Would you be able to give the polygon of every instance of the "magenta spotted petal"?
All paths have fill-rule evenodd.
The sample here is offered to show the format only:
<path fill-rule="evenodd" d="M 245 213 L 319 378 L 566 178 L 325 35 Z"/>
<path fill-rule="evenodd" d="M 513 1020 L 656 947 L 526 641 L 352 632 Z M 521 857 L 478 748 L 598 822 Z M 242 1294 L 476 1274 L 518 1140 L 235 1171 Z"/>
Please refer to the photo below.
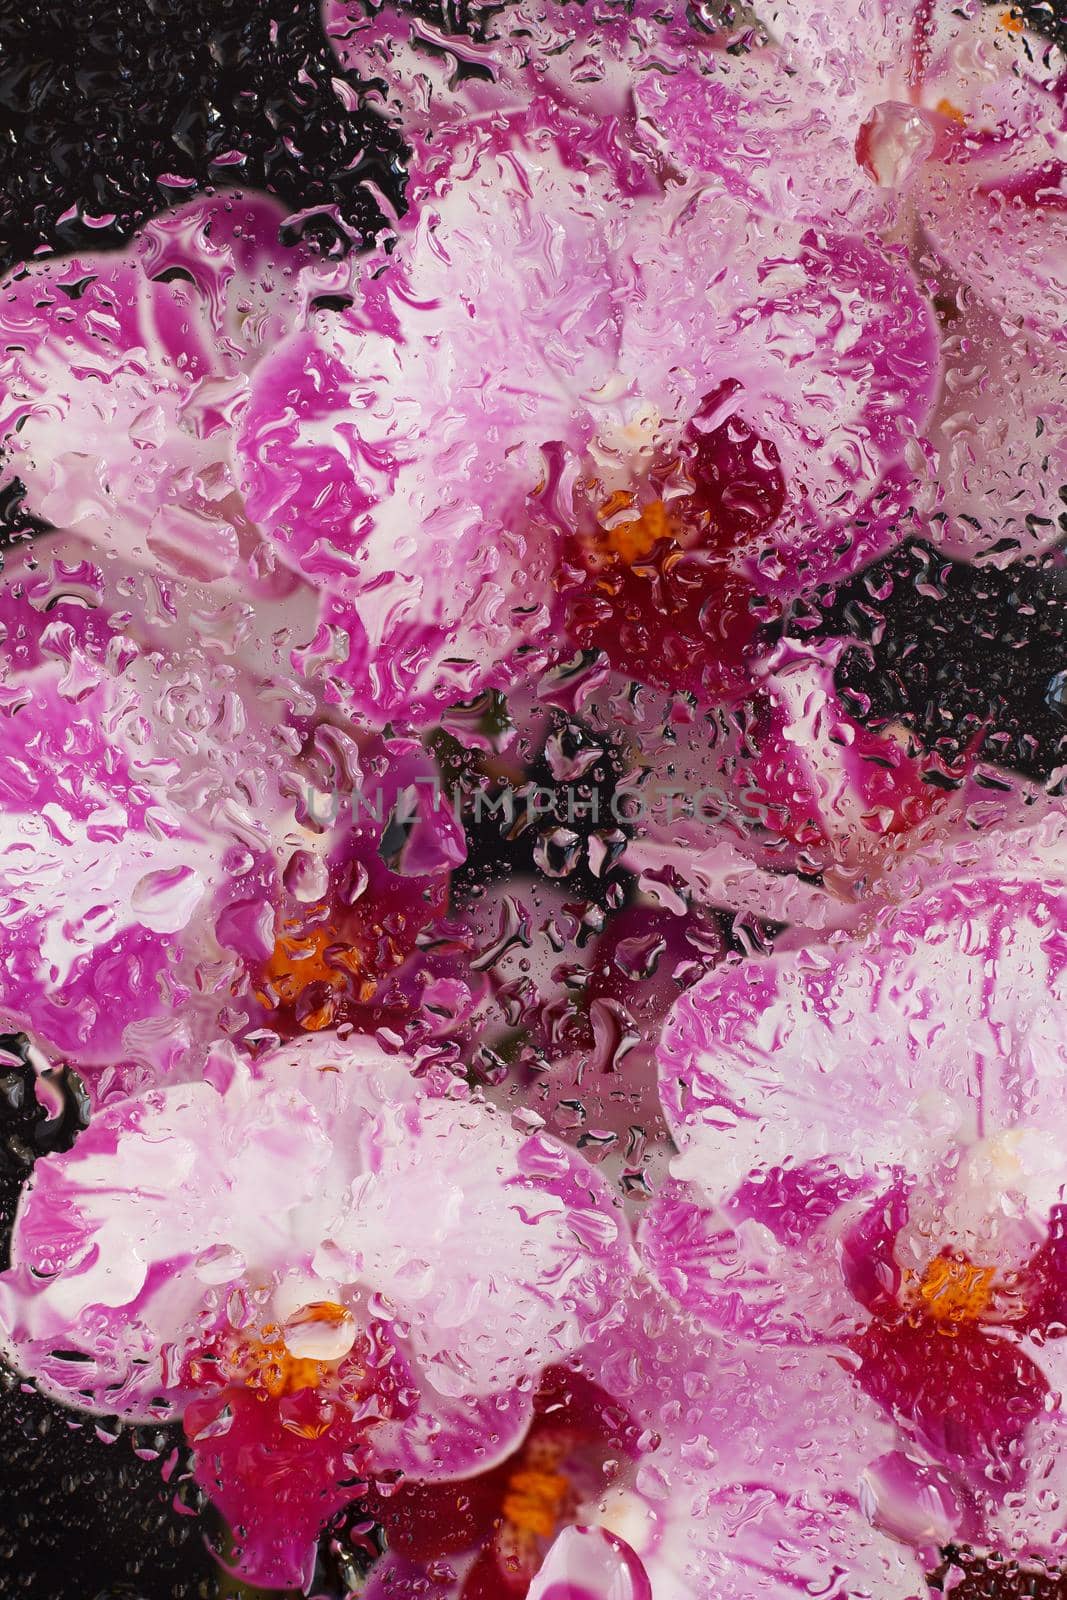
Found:
<path fill-rule="evenodd" d="M 125 252 L 35 264 L 8 278 L 0 292 L 0 432 L 12 468 L 26 486 L 26 507 L 32 514 L 139 564 L 203 579 L 225 577 L 250 556 L 259 542 L 241 502 L 231 460 L 231 431 L 247 397 L 248 373 L 300 315 L 312 288 L 299 282 L 307 253 L 281 249 L 277 233 L 285 212 L 266 198 L 225 197 L 193 203 L 149 223 Z M 325 269 L 313 268 L 309 282 L 318 283 Z"/>
<path fill-rule="evenodd" d="M 604 179 L 568 171 L 547 130 L 480 131 L 460 153 L 384 275 L 360 286 L 364 302 L 341 316 L 322 316 L 309 334 L 295 336 L 258 369 L 240 432 L 241 480 L 249 510 L 289 564 L 324 590 L 323 637 L 312 649 L 324 672 L 348 683 L 357 702 L 386 715 L 410 705 L 437 708 L 476 692 L 493 666 L 547 637 L 554 549 L 525 503 L 545 480 L 552 441 L 583 442 L 588 431 L 581 396 L 604 386 L 614 368 L 617 340 L 612 253 L 612 232 L 603 228 Z"/>
<path fill-rule="evenodd" d="M 0 983 L 0 1023 L 29 1031 L 42 1048 L 67 1058 L 79 1069 L 112 1066 L 128 1059 L 166 1070 L 206 1027 L 213 1030 L 211 996 L 194 994 L 196 961 L 222 960 L 210 929 L 216 900 L 244 876 L 248 894 L 257 883 L 254 856 L 237 848 L 234 835 L 216 824 L 202 798 L 195 815 L 175 797 L 180 765 L 182 711 L 176 699 L 165 728 L 144 718 L 154 707 L 151 683 L 131 665 L 135 654 L 104 620 L 72 602 L 46 611 L 8 594 L 0 604 L 10 665 L 0 726 L 0 908 L 7 941 Z M 206 705 L 213 687 L 201 680 L 198 698 Z"/>
<path fill-rule="evenodd" d="M 787 504 L 773 531 L 777 561 L 803 561 L 812 580 L 830 566 L 830 549 L 818 538 L 822 529 L 844 525 L 877 490 L 919 432 L 936 395 L 940 368 L 936 323 L 905 258 L 863 238 L 823 234 L 761 219 L 724 195 L 702 191 L 664 207 L 657 234 L 637 226 L 632 251 L 639 270 L 638 290 L 625 318 L 621 362 L 635 376 L 646 401 L 668 425 L 683 426 L 696 414 L 704 431 L 737 418 L 774 449 L 783 473 Z M 703 401 L 710 401 L 713 417 L 700 416 Z M 882 517 L 885 539 L 893 513 Z"/>
<path fill-rule="evenodd" d="M 590 1584 L 594 1600 L 615 1600 L 614 1583 L 648 1581 L 652 1600 L 703 1600 L 709 1593 L 744 1600 L 756 1594 L 776 1597 L 829 1590 L 841 1569 L 848 1572 L 857 1592 L 907 1600 L 922 1592 L 922 1558 L 880 1525 L 892 1501 L 891 1488 L 876 1477 L 871 1462 L 886 1479 L 897 1438 L 893 1425 L 837 1364 L 803 1352 L 776 1352 L 724 1343 L 705 1333 L 695 1342 L 693 1325 L 672 1315 L 645 1287 L 633 1295 L 625 1322 L 596 1343 L 583 1367 L 625 1405 L 640 1433 L 638 1460 L 595 1501 L 579 1507 L 576 1521 L 600 1535 L 579 1545 L 569 1532 L 545 1564 L 544 1577 L 557 1579 L 566 1556 Z M 928 1500 L 927 1548 L 967 1529 L 965 1518 L 946 1481 Z"/>
<path fill-rule="evenodd" d="M 712 175 L 756 212 L 847 230 L 883 220 L 887 213 L 855 157 L 855 139 L 882 59 L 898 60 L 907 46 L 906 8 L 879 0 L 857 7 L 788 2 L 772 7 L 769 44 L 741 54 L 706 54 L 695 62 L 680 56 L 668 72 L 642 74 L 634 94 L 643 124 L 673 162 L 689 172 Z"/>
<path fill-rule="evenodd" d="M 884 232 L 918 220 L 960 277 L 1032 328 L 1057 338 L 1062 332 L 1064 233 L 1062 86 L 1063 60 L 1052 47 L 1026 33 L 1010 8 L 950 6 L 946 0 L 855 6 L 832 0 L 806 6 L 782 0 L 766 19 L 770 40 L 737 63 L 730 57 L 709 55 L 695 65 L 681 57 L 666 72 L 639 77 L 635 96 L 644 120 L 676 163 L 689 172 L 713 175 L 755 211 L 839 228 Z"/>
<path fill-rule="evenodd" d="M 847 938 L 784 956 L 724 966 L 683 996 L 666 1028 L 660 1052 L 661 1092 L 687 1167 L 705 1159 L 721 1162 L 715 1184 L 726 1194 L 749 1175 L 828 1159 L 855 1176 L 925 1168 L 931 1129 L 951 1138 L 986 1138 L 1053 1114 L 1061 1053 L 1052 1021 L 1065 976 L 1067 944 L 1056 920 L 1067 903 L 1067 863 L 1053 877 L 964 880 L 885 913 L 855 947 Z"/>
<path fill-rule="evenodd" d="M 655 0 L 607 0 L 604 4 L 576 7 L 563 0 L 523 0 L 480 17 L 476 36 L 454 31 L 389 0 L 372 8 L 359 0 L 324 0 L 323 20 L 341 63 L 369 82 L 384 84 L 384 109 L 398 120 L 413 156 L 408 199 L 421 200 L 425 185 L 441 165 L 441 146 L 472 120 L 487 121 L 535 106 L 538 118 L 554 123 L 576 169 L 593 163 L 610 168 L 624 193 L 655 192 L 661 187 L 659 152 L 635 123 L 634 74 L 657 72 L 664 56 L 722 53 L 726 40 L 695 31 L 685 17 L 671 18 Z"/>

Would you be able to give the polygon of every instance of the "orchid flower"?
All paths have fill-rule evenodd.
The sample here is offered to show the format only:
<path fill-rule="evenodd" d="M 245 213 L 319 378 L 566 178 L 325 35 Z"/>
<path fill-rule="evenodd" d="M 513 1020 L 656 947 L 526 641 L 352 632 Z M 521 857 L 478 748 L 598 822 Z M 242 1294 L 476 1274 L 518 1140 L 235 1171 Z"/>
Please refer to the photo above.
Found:
<path fill-rule="evenodd" d="M 277 209 L 235 197 L 190 206 L 149 225 L 123 256 L 30 268 L 7 284 L 2 426 L 31 511 L 66 530 L 198 579 L 308 584 L 322 593 L 320 629 L 296 649 L 300 669 L 362 713 L 430 721 L 448 705 L 548 661 L 561 628 L 581 647 L 605 647 L 623 670 L 715 698 L 742 688 L 763 628 L 798 585 L 851 568 L 893 543 L 908 515 L 907 460 L 935 398 L 939 369 L 936 329 L 925 295 L 895 246 L 758 214 L 721 191 L 665 191 L 660 177 L 627 177 L 590 136 L 590 111 L 558 93 L 521 97 L 512 74 L 509 108 L 445 127 L 389 254 L 379 250 L 347 273 L 279 247 Z"/>
<path fill-rule="evenodd" d="M 77 1407 L 140 1421 L 182 1417 L 196 1453 L 197 1472 L 232 1528 L 240 1569 L 250 1581 L 286 1586 L 306 1581 L 319 1526 L 350 1499 L 360 1477 L 402 1473 L 422 1479 L 463 1478 L 504 1458 L 527 1429 L 540 1370 L 577 1350 L 610 1316 L 631 1268 L 626 1230 L 603 1182 L 583 1161 L 542 1135 L 523 1136 L 485 1105 L 438 1095 L 371 1043 L 316 1035 L 248 1064 L 226 1048 L 214 1052 L 201 1082 L 155 1090 L 107 1106 L 68 1154 L 39 1161 L 17 1216 L 10 1269 L 0 1276 L 0 1322 L 7 1358 L 51 1395 Z"/>
<path fill-rule="evenodd" d="M 642 113 L 678 166 L 716 176 L 754 208 L 822 225 L 865 232 L 897 225 L 909 214 L 925 228 L 941 258 L 1002 310 L 1055 337 L 1063 331 L 1059 309 L 1064 291 L 1062 60 L 1053 46 L 1031 34 L 1013 8 L 914 0 L 905 3 L 774 0 L 766 17 L 768 43 L 739 57 L 708 53 L 676 71 L 638 75 L 635 93 Z"/>
<path fill-rule="evenodd" d="M 149 652 L 127 636 L 101 599 L 108 592 L 98 567 L 61 565 L 11 583 L 0 601 L 4 631 L 0 779 L 4 800 L 0 849 L 0 899 L 8 943 L 0 989 L 0 1024 L 30 1031 L 42 1049 L 91 1074 L 93 1092 L 106 1094 L 144 1072 L 186 1075 L 224 1024 L 232 1034 L 263 1025 L 296 1032 L 342 1021 L 373 1028 L 383 1020 L 387 983 L 411 954 L 419 934 L 445 908 L 450 870 L 464 858 L 462 831 L 433 785 L 432 762 L 411 741 L 355 741 L 324 723 L 313 701 L 288 711 L 255 673 L 212 662 L 203 649 Z M 391 825 L 398 837 L 387 862 L 381 854 Z M 235 769 L 230 752 L 240 741 L 244 762 Z"/>
<path fill-rule="evenodd" d="M 892 1449 L 896 1431 L 876 1405 L 805 1351 L 780 1357 L 709 1341 L 697 1363 L 690 1328 L 644 1284 L 634 1284 L 622 1319 L 593 1338 L 571 1364 L 546 1375 L 528 1432 L 510 1457 L 461 1485 L 404 1486 L 361 1507 L 382 1524 L 387 1550 L 370 1579 L 369 1600 L 692 1600 L 714 1593 L 745 1600 L 756 1594 L 783 1598 L 801 1586 L 816 1593 L 846 1572 L 853 1593 L 910 1600 L 922 1590 L 923 1558 L 870 1518 L 869 1460 Z M 956 1530 L 956 1507 L 946 1502 L 945 1512 L 925 1528 L 932 1549 Z"/>
<path fill-rule="evenodd" d="M 899 1425 L 904 1445 L 963 1482 L 975 1540 L 1037 1490 L 1043 1459 L 1029 1442 L 1032 1427 L 1061 1427 L 1062 1175 L 1056 1124 L 1065 1061 L 1058 1019 L 1064 1004 L 1066 853 L 1063 814 L 1052 810 L 1031 834 L 1002 830 L 928 868 L 925 887 L 876 907 L 861 929 L 719 967 L 682 996 L 665 1028 L 659 1052 L 661 1096 L 679 1151 L 673 1178 L 645 1218 L 641 1245 L 654 1276 L 694 1316 L 736 1338 L 832 1350 L 854 1384 Z"/>
<path fill-rule="evenodd" d="M 474 123 L 456 133 L 391 252 L 354 277 L 351 309 L 317 314 L 256 367 L 237 445 L 246 507 L 280 556 L 324 592 L 323 626 L 314 646 L 328 691 L 364 710 L 432 720 L 446 704 L 547 662 L 562 629 L 574 645 L 605 649 L 620 671 L 715 698 L 744 686 L 763 626 L 798 585 L 853 567 L 894 542 L 906 513 L 904 456 L 930 409 L 939 377 L 938 338 L 929 306 L 901 255 L 874 242 L 755 217 L 727 194 L 703 190 L 648 196 L 623 194 L 606 164 L 573 161 L 563 113 L 539 121 L 529 110 Z"/>
<path fill-rule="evenodd" d="M 636 73 L 634 91 L 642 122 L 669 160 L 686 172 L 713 177 L 756 210 L 829 228 L 910 240 L 918 271 L 937 293 L 946 318 L 945 383 L 929 436 L 910 461 L 917 476 L 925 463 L 932 531 L 956 554 L 1015 554 L 1045 547 L 1058 537 L 1059 489 L 1067 475 L 1062 388 L 1063 301 L 1067 290 L 1067 208 L 1063 54 L 1028 30 L 1016 8 L 940 0 L 874 0 L 858 6 L 839 0 L 776 0 L 765 14 L 767 42 L 738 56 L 719 51 L 675 55 L 666 71 Z"/>
<path fill-rule="evenodd" d="M 197 666 L 161 685 L 122 633 L 76 597 L 79 583 L 93 588 L 101 576 L 88 567 L 68 574 L 66 603 L 47 578 L 1 599 L 6 677 L 0 732 L 0 785 L 4 794 L 0 894 L 7 945 L 0 986 L 0 1014 L 6 1027 L 27 1028 L 42 1045 L 81 1069 L 115 1068 L 132 1061 L 154 1071 L 170 1071 L 190 1046 L 215 1032 L 230 965 L 212 927 L 228 898 L 262 893 L 262 863 L 270 832 L 249 813 L 259 804 L 268 815 L 272 801 L 268 772 L 248 760 L 242 787 L 223 785 L 213 809 L 198 770 L 212 750 L 203 712 L 217 717 L 216 729 L 237 731 L 242 713 L 227 685 Z M 187 804 L 182 782 L 195 790 L 198 804 Z"/>
<path fill-rule="evenodd" d="M 631 193 L 658 187 L 665 172 L 724 183 L 755 212 L 835 231 L 909 243 L 916 270 L 943 313 L 944 378 L 933 417 L 908 456 L 930 533 L 953 554 L 1003 560 L 1046 547 L 1058 537 L 1059 489 L 1067 474 L 1059 330 L 1062 324 L 1064 66 L 1061 54 L 1028 30 L 1015 9 L 933 0 L 855 6 L 832 0 L 813 7 L 782 3 L 760 11 L 760 24 L 727 28 L 721 14 L 709 32 L 650 5 L 512 5 L 487 20 L 477 40 L 443 33 L 390 8 L 331 0 L 324 13 L 343 63 L 387 82 L 414 151 L 414 191 L 444 160 L 441 145 L 459 120 L 499 115 L 533 99 L 597 130 L 593 152 Z M 573 144 L 589 160 L 589 134 Z"/>
<path fill-rule="evenodd" d="M 754 694 L 737 709 L 741 732 L 729 743 L 709 740 L 707 727 L 693 723 L 675 758 L 688 783 L 682 815 L 649 816 L 625 850 L 625 863 L 657 883 L 672 873 L 697 901 L 791 926 L 791 938 L 857 924 L 914 879 L 922 862 L 969 850 L 968 836 L 995 825 L 1025 828 L 1048 808 L 1043 792 L 1001 778 L 972 751 L 950 770 L 931 759 L 901 727 L 864 725 L 836 688 L 835 671 L 847 642 L 838 638 L 812 643 L 787 638 L 765 656 L 753 681 Z"/>

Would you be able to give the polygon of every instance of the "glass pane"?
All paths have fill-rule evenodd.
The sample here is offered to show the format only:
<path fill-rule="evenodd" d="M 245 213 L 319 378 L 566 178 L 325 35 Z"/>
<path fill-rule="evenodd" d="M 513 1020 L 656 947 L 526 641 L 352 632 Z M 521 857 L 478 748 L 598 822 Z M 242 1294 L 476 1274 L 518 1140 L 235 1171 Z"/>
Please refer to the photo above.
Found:
<path fill-rule="evenodd" d="M 0 21 L 0 1597 L 175 1600 L 282 1595 L 379 1600 L 896 1600 L 1061 1595 L 1065 1566 L 1067 826 L 1064 33 L 1054 8 L 924 0 L 518 0 L 517 4 L 90 0 L 72 9 L 34 0 Z"/>

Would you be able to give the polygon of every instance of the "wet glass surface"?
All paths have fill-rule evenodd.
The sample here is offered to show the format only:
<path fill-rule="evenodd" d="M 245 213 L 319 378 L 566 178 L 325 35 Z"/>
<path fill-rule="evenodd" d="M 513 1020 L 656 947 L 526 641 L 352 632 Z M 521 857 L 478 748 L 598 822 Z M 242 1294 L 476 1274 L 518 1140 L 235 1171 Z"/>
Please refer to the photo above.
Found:
<path fill-rule="evenodd" d="M 469 5 L 16 5 L 0 21 L 0 1469 L 0 1595 L 71 1600 L 294 1594 L 386 1600 L 753 1600 L 753 1596 L 1054 1596 L 1063 1590 L 1064 1075 L 1067 938 L 1064 327 L 1064 38 L 1053 8 L 879 0 Z"/>

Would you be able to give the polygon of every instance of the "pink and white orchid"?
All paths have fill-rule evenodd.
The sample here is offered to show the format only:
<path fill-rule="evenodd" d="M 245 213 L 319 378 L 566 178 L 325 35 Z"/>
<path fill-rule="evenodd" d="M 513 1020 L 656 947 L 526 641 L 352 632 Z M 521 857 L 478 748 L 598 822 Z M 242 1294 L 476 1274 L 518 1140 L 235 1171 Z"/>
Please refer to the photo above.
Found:
<path fill-rule="evenodd" d="M 711 1592 L 737 1600 L 787 1596 L 802 1587 L 814 1592 L 846 1580 L 849 1594 L 911 1600 L 923 1590 L 921 1558 L 869 1519 L 868 1462 L 894 1445 L 895 1429 L 867 1396 L 842 1391 L 841 1376 L 804 1351 L 779 1358 L 708 1342 L 697 1357 L 689 1327 L 643 1284 L 628 1297 L 625 1317 L 578 1354 L 575 1370 L 555 1369 L 538 1398 L 532 1427 L 510 1458 L 449 1494 L 445 1485 L 414 1486 L 366 1507 L 384 1526 L 389 1551 L 371 1577 L 369 1600 L 702 1600 Z M 927 1528 L 932 1541 L 949 1535 L 956 1525 L 947 1517 Z"/>
<path fill-rule="evenodd" d="M 939 380 L 938 336 L 928 301 L 898 249 L 847 227 L 820 231 L 711 189 L 669 190 L 653 162 L 629 175 L 590 136 L 592 110 L 550 83 L 544 94 L 512 71 L 481 118 L 446 118 L 414 186 L 394 251 L 355 264 L 351 284 L 278 245 L 276 209 L 234 197 L 188 207 L 148 227 L 124 257 L 33 269 L 7 286 L 4 428 L 32 510 L 64 528 L 195 577 L 280 582 L 262 539 L 291 574 L 322 592 L 321 626 L 295 659 L 362 713 L 430 721 L 446 706 L 548 659 L 562 628 L 577 645 L 606 648 L 623 670 L 712 698 L 739 692 L 763 625 L 797 586 L 850 569 L 894 542 L 909 517 L 908 483 Z"/>
<path fill-rule="evenodd" d="M 441 163 L 441 146 L 464 120 L 491 120 L 533 100 L 588 131 L 573 148 L 611 168 L 631 194 L 656 192 L 666 172 L 723 184 L 755 213 L 909 246 L 917 271 L 944 311 L 944 384 L 924 440 L 910 451 L 909 467 L 927 483 L 919 502 L 933 534 L 954 553 L 1012 556 L 1049 545 L 1057 536 L 1060 485 L 1067 474 L 1057 334 L 1063 319 L 1063 56 L 1027 29 L 1013 9 L 912 0 L 907 5 L 777 4 L 754 26 L 704 30 L 652 6 L 534 4 L 510 7 L 488 20 L 477 43 L 358 0 L 330 0 L 325 16 L 343 62 L 387 82 L 415 151 L 416 190 Z"/>
<path fill-rule="evenodd" d="M 27 1029 L 42 1049 L 91 1074 L 94 1094 L 108 1094 L 149 1074 L 187 1076 L 222 1027 L 232 1035 L 269 1025 L 284 1033 L 344 1022 L 374 1030 L 395 1008 L 391 989 L 422 930 L 445 909 L 450 871 L 464 858 L 462 830 L 434 785 L 432 761 L 410 740 L 355 740 L 325 722 L 315 702 L 252 670 L 239 652 L 221 663 L 194 640 L 181 649 L 149 650 L 127 635 L 105 601 L 111 596 L 99 567 L 53 563 L 49 574 L 30 567 L 0 597 L 2 695 L 0 721 L 0 904 L 8 943 L 0 988 L 0 1027 Z M 398 838 L 387 862 L 381 852 L 391 826 Z M 413 996 L 398 996 L 403 1016 L 418 1006 Z M 239 740 L 244 761 L 236 768 L 229 754 Z"/>
<path fill-rule="evenodd" d="M 1015 8 L 942 0 L 877 0 L 858 6 L 839 0 L 778 0 L 765 15 L 767 42 L 739 56 L 721 51 L 675 52 L 667 71 L 636 72 L 634 90 L 642 126 L 681 170 L 713 177 L 757 211 L 825 227 L 908 241 L 918 272 L 939 295 L 946 323 L 944 387 L 928 437 L 910 461 L 917 475 L 924 459 L 930 528 L 953 552 L 1015 554 L 1046 546 L 1058 537 L 1059 489 L 1067 474 L 1061 375 L 1067 208 L 1063 54 L 1027 29 Z"/>
<path fill-rule="evenodd" d="M 324 591 L 323 631 L 314 644 L 326 682 L 361 708 L 432 718 L 447 703 L 544 661 L 562 627 L 577 645 L 605 648 L 622 670 L 715 698 L 746 682 L 746 660 L 780 593 L 860 563 L 900 536 L 906 453 L 932 406 L 940 368 L 932 313 L 903 259 L 878 243 L 760 218 L 722 192 L 628 196 L 604 164 L 571 161 L 562 114 L 539 121 L 528 111 L 476 122 L 454 135 L 390 254 L 356 279 L 351 310 L 317 317 L 256 367 L 238 441 L 245 504 L 285 561 Z"/>
<path fill-rule="evenodd" d="M 977 859 L 943 860 L 923 891 L 875 908 L 862 932 L 721 966 L 681 998 L 659 1048 L 661 1095 L 679 1150 L 673 1177 L 642 1225 L 642 1251 L 655 1276 L 690 1312 L 737 1338 L 833 1350 L 858 1387 L 896 1421 L 909 1445 L 965 1483 L 972 1539 L 1004 1519 L 1005 1506 L 1037 1492 L 1043 1458 L 1029 1447 L 1030 1429 L 1059 1413 L 1064 1284 L 1062 1267 L 1063 1191 L 1057 1130 L 1065 1056 L 1058 1020 L 1065 1000 L 1067 881 L 1064 818 L 1053 811 L 1031 838 L 1006 832 L 981 842 Z"/>
<path fill-rule="evenodd" d="M 169 1071 L 192 1045 L 217 1032 L 219 1012 L 226 1003 L 232 961 L 216 939 L 213 925 L 229 899 L 264 894 L 264 866 L 280 801 L 267 764 L 257 768 L 250 747 L 241 785 L 203 775 L 213 751 L 244 728 L 244 708 L 229 684 L 193 658 L 163 681 L 104 611 L 85 606 L 81 591 L 96 594 L 102 575 L 87 564 L 61 578 L 31 577 L 0 598 L 5 676 L 0 733 L 0 790 L 3 796 L 0 901 L 7 943 L 0 986 L 0 1018 L 5 1026 L 28 1029 L 40 1045 L 84 1070 L 138 1063 L 141 1070 Z"/>
<path fill-rule="evenodd" d="M 217 1051 L 202 1082 L 156 1090 L 108 1106 L 68 1154 L 39 1162 L 17 1218 L 10 1271 L 0 1276 L 0 1323 L 8 1358 L 50 1394 L 76 1406 L 138 1420 L 183 1417 L 197 1456 L 197 1471 L 233 1527 L 241 1568 L 251 1580 L 284 1586 L 304 1581 L 320 1524 L 351 1497 L 359 1477 L 401 1472 L 424 1478 L 463 1478 L 508 1453 L 530 1421 L 532 1388 L 543 1367 L 573 1353 L 611 1314 L 631 1266 L 625 1229 L 602 1181 L 583 1161 L 542 1136 L 524 1137 L 485 1105 L 439 1096 L 413 1079 L 408 1064 L 370 1045 L 317 1036 L 248 1064 Z"/>
<path fill-rule="evenodd" d="M 960 1546 L 1067 1567 L 1067 809 L 1056 795 L 979 764 L 984 735 L 950 761 L 838 690 L 843 653 L 904 598 L 870 562 L 914 536 L 974 565 L 1034 561 L 1056 583 L 1065 486 L 1064 62 L 1011 11 L 962 0 L 772 0 L 757 22 L 701 0 L 525 0 L 433 26 L 398 0 L 324 0 L 322 50 L 346 107 L 357 74 L 408 138 L 407 208 L 346 261 L 283 243 L 283 209 L 267 197 L 217 192 L 149 221 L 124 249 L 21 264 L 0 283 L 0 453 L 44 530 L 4 551 L 0 624 L 0 1030 L 22 1031 L 0 1088 L 2 1140 L 0 1367 L 30 1400 L 138 1428 L 182 1427 L 233 1584 L 311 1593 L 351 1532 L 376 1559 L 354 1587 L 379 1600 L 921 1600 Z M 87 1126 L 77 1132 L 26 1092 L 50 1059 L 87 1076 Z M 859 599 L 822 604 L 841 578 Z"/>
<path fill-rule="evenodd" d="M 960 279 L 1039 331 L 1056 336 L 1062 331 L 1064 233 L 1062 59 L 1054 47 L 1030 32 L 1013 9 L 939 0 L 876 0 L 858 6 L 843 0 L 775 0 L 766 17 L 767 43 L 739 56 L 707 52 L 666 72 L 638 74 L 635 93 L 645 123 L 683 170 L 715 175 L 753 208 L 819 225 L 866 232 L 919 223 Z"/>

